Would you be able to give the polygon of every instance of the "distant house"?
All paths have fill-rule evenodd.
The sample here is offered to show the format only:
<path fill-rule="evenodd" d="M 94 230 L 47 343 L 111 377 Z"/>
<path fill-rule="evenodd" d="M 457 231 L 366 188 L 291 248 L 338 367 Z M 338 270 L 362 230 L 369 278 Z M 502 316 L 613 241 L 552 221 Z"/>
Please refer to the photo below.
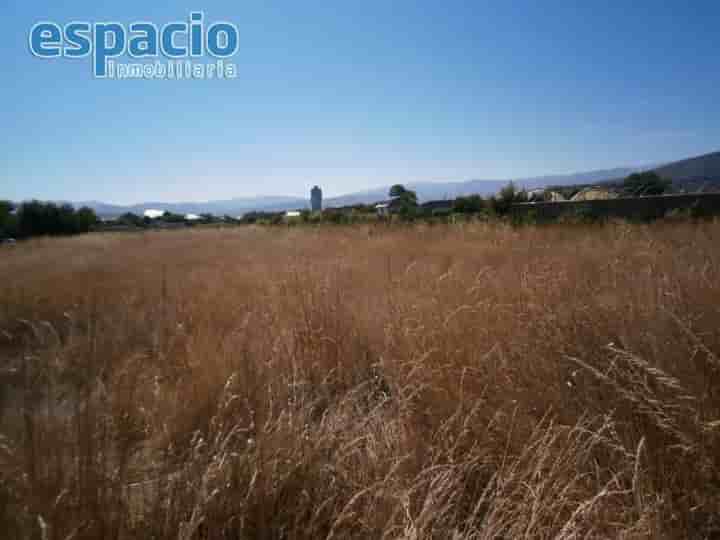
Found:
<path fill-rule="evenodd" d="M 617 194 L 607 189 L 599 187 L 590 187 L 581 190 L 570 199 L 572 201 L 581 201 L 604 200 L 619 198 Z"/>
<path fill-rule="evenodd" d="M 387 217 L 399 211 L 402 205 L 402 201 L 398 198 L 397 198 L 379 202 L 375 205 L 375 209 L 378 217 Z"/>
<path fill-rule="evenodd" d="M 397 214 L 403 206 L 403 200 L 399 197 L 395 197 L 394 199 L 390 199 L 386 201 L 381 201 L 375 205 L 375 210 L 379 216 L 388 216 L 391 214 Z"/>
<path fill-rule="evenodd" d="M 528 202 L 534 203 L 545 202 L 562 202 L 567 200 L 564 195 L 556 191 L 550 190 L 543 188 L 538 188 L 528 192 Z"/>
<path fill-rule="evenodd" d="M 543 188 L 537 188 L 527 192 L 528 201 L 533 202 L 538 202 L 545 201 L 546 190 Z"/>
<path fill-rule="evenodd" d="M 454 205 L 454 200 L 432 200 L 419 205 L 418 209 L 427 215 L 444 215 L 449 214 L 453 211 Z M 398 213 L 403 206 L 403 201 L 400 197 L 376 203 L 374 207 L 378 217 L 387 217 L 393 214 Z"/>
<path fill-rule="evenodd" d="M 379 217 L 389 217 L 390 213 L 390 204 L 386 202 L 382 202 L 375 205 L 375 209 L 378 216 Z"/>
<path fill-rule="evenodd" d="M 566 197 L 562 194 L 556 191 L 549 191 L 546 195 L 548 202 L 562 202 L 567 201 Z"/>

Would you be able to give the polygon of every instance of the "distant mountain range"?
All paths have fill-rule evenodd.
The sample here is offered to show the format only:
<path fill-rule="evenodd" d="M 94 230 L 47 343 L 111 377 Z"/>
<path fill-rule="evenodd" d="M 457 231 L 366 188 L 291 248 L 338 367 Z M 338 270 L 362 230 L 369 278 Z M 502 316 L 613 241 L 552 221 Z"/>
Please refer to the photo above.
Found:
<path fill-rule="evenodd" d="M 720 151 L 697 157 L 671 163 L 660 167 L 654 170 L 662 177 L 673 180 L 674 188 L 689 192 L 708 190 L 716 190 L 720 189 Z"/>
<path fill-rule="evenodd" d="M 514 179 L 518 186 L 528 189 L 534 189 L 549 186 L 563 186 L 602 183 L 622 179 L 635 171 L 654 170 L 663 177 L 673 180 L 675 187 L 689 191 L 705 189 L 710 185 L 720 189 L 720 151 L 701 156 L 659 166 L 631 167 L 616 168 L 562 175 L 554 175 Z M 74 202 L 75 206 L 90 206 L 102 217 L 109 218 L 130 212 L 141 215 L 148 209 L 156 209 L 181 214 L 209 214 L 238 216 L 251 211 L 281 211 L 309 207 L 309 200 L 304 198 L 275 196 L 261 196 L 252 198 L 239 198 L 202 202 L 191 202 L 169 203 L 151 201 L 127 206 L 113 205 L 96 201 Z M 497 193 L 510 180 L 470 180 L 454 182 L 434 183 L 428 182 L 407 184 L 409 188 L 416 191 L 421 202 L 440 199 L 453 199 L 459 196 L 478 194 L 485 196 Z M 387 198 L 389 186 L 325 199 L 322 205 L 327 208 L 361 204 L 370 204 Z"/>
<path fill-rule="evenodd" d="M 251 211 L 281 211 L 293 209 L 309 208 L 309 199 L 287 196 L 261 196 L 252 198 L 239 198 L 201 202 L 187 202 L 167 203 L 156 201 L 150 201 L 126 206 L 109 204 L 98 201 L 84 201 L 71 203 L 77 206 L 88 206 L 94 209 L 99 216 L 106 218 L 115 217 L 128 212 L 141 215 L 148 209 L 156 209 L 181 214 L 193 214 L 210 213 L 216 215 L 225 215 L 238 216 Z M 459 196 L 478 194 L 486 196 L 496 193 L 510 181 L 508 180 L 470 180 L 466 181 L 437 183 L 428 182 L 407 184 L 408 188 L 416 191 L 421 202 L 440 199 L 453 199 Z M 530 189 L 551 185 L 570 185 L 596 182 L 623 177 L 633 172 L 645 169 L 640 167 L 601 170 L 564 175 L 556 175 L 519 179 L 513 180 L 517 185 Z M 323 199 L 323 206 L 327 208 L 361 204 L 369 204 L 387 199 L 390 186 Z"/>
<path fill-rule="evenodd" d="M 280 211 L 309 206 L 309 201 L 301 198 L 277 196 L 263 196 L 265 197 L 241 198 L 201 202 L 182 202 L 172 203 L 153 201 L 124 206 L 109 204 L 97 201 L 87 201 L 71 203 L 77 206 L 87 206 L 94 209 L 99 216 L 107 218 L 121 215 L 128 212 L 141 215 L 148 209 L 156 209 L 178 214 L 198 214 L 207 213 L 221 216 L 225 215 L 238 216 L 250 211 Z"/>

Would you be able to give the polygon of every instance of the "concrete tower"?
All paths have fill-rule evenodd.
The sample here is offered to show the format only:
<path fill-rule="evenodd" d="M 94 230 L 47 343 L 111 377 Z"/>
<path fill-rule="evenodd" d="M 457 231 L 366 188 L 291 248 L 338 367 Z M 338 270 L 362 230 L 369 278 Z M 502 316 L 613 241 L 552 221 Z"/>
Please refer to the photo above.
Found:
<path fill-rule="evenodd" d="M 311 208 L 313 212 L 318 212 L 322 210 L 322 191 L 317 185 L 312 188 L 311 193 Z"/>

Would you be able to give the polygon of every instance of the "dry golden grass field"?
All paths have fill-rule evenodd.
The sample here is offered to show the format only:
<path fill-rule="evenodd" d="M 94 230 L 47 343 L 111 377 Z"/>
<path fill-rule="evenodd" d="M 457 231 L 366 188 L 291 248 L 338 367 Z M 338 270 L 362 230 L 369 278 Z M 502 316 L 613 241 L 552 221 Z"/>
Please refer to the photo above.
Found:
<path fill-rule="evenodd" d="M 720 538 L 720 222 L 514 228 L 489 224 L 395 228 L 339 227 L 259 228 L 87 236 L 29 242 L 0 250 L 0 531 L 2 539 L 357 539 Z"/>

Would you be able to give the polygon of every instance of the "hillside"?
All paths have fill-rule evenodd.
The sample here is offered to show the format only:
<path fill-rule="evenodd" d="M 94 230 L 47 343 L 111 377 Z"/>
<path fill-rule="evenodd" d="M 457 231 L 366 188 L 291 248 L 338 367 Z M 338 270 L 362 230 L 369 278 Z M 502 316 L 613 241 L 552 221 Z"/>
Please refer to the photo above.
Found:
<path fill-rule="evenodd" d="M 668 164 L 654 170 L 662 177 L 670 179 L 674 181 L 704 179 L 720 179 L 720 151 Z"/>
<path fill-rule="evenodd" d="M 128 212 L 140 215 L 147 209 L 160 209 L 179 214 L 196 214 L 209 213 L 220 216 L 224 215 L 237 216 L 250 211 L 282 211 L 288 209 L 308 207 L 308 201 L 297 197 L 269 197 L 243 198 L 198 202 L 175 202 L 171 203 L 156 201 L 150 201 L 126 206 L 116 205 L 95 201 L 74 203 L 75 206 L 88 206 L 94 209 L 102 217 L 115 217 Z"/>
<path fill-rule="evenodd" d="M 716 191 L 720 190 L 720 152 L 716 152 L 668 164 L 654 170 L 662 177 L 672 180 L 674 190 L 686 192 L 707 191 Z"/>

